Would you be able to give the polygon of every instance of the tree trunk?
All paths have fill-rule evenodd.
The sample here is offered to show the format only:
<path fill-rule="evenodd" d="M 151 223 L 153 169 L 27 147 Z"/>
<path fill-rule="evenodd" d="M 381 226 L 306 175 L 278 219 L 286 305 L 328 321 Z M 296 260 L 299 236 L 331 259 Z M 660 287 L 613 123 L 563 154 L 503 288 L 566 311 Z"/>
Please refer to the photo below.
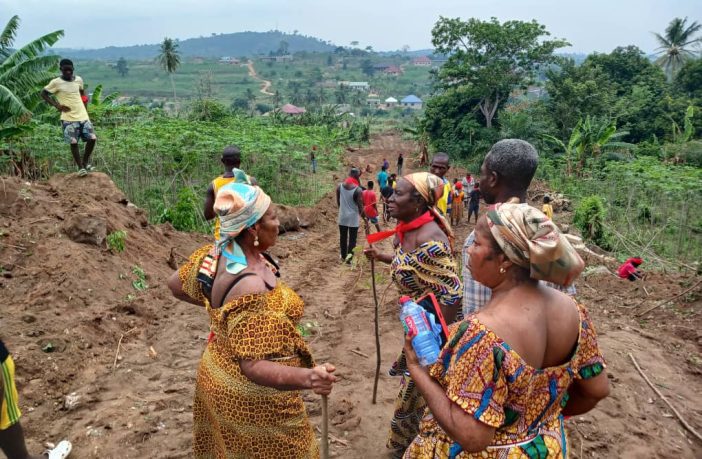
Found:
<path fill-rule="evenodd" d="M 174 106 L 176 113 L 178 112 L 176 94 L 176 90 L 172 73 L 169 73 L 169 76 L 171 81 L 174 98 Z"/>
<path fill-rule="evenodd" d="M 479 108 L 481 112 L 484 116 L 486 120 L 486 128 L 492 128 L 492 121 L 496 113 L 500 100 L 499 93 L 494 94 L 494 100 L 492 100 L 491 96 L 485 97 L 479 104 Z"/>

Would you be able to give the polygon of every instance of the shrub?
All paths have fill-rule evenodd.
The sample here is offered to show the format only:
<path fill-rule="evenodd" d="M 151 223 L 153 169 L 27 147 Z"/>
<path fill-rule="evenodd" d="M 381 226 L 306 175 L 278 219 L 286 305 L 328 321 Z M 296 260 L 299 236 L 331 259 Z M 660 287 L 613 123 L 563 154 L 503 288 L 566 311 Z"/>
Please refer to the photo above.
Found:
<path fill-rule="evenodd" d="M 197 217 L 200 211 L 201 200 L 190 187 L 185 187 L 178 192 L 178 196 L 175 206 L 164 209 L 159 219 L 162 222 L 170 222 L 174 228 L 180 231 L 194 231 L 198 229 L 199 225 Z"/>
<path fill-rule="evenodd" d="M 217 101 L 209 99 L 202 99 L 196 101 L 192 104 L 189 119 L 192 121 L 208 121 L 213 122 L 220 121 L 229 115 L 228 110 L 224 105 Z"/>
<path fill-rule="evenodd" d="M 120 253 L 125 250 L 126 244 L 127 232 L 123 230 L 119 230 L 111 233 L 106 237 L 108 248 L 115 253 Z"/>
<path fill-rule="evenodd" d="M 585 198 L 581 201 L 576 209 L 573 222 L 582 233 L 584 237 L 603 249 L 607 250 L 611 250 L 611 239 L 609 234 L 604 225 L 606 213 L 604 203 L 601 197 L 593 195 Z"/>

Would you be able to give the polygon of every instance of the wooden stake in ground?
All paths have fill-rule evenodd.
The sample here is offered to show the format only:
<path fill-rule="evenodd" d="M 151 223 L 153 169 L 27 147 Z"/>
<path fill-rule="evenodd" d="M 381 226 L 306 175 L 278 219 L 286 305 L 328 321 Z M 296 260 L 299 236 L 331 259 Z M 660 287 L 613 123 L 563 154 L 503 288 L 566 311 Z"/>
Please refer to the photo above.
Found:
<path fill-rule="evenodd" d="M 376 354 L 376 367 L 372 399 L 372 403 L 376 405 L 377 391 L 381 362 L 381 356 L 379 332 L 379 306 L 376 288 L 375 273 L 375 261 L 372 257 L 370 261 L 371 267 L 372 288 L 375 306 L 374 322 L 375 330 Z"/>
<path fill-rule="evenodd" d="M 696 288 L 702 284 L 702 279 L 701 279 L 689 288 L 673 297 L 663 301 L 641 312 L 635 314 L 634 317 L 639 317 L 646 314 L 684 295 L 688 293 Z"/>
<path fill-rule="evenodd" d="M 321 459 L 329 459 L 329 445 L 328 422 L 328 400 L 327 395 L 322 395 L 322 420 L 321 443 Z"/>
<path fill-rule="evenodd" d="M 631 353 L 627 353 L 629 357 L 636 369 L 645 381 L 662 400 L 672 411 L 682 425 L 699 440 L 702 441 L 702 435 L 693 428 L 672 405 L 667 399 L 652 383 L 643 371 L 638 364 L 636 360 Z"/>

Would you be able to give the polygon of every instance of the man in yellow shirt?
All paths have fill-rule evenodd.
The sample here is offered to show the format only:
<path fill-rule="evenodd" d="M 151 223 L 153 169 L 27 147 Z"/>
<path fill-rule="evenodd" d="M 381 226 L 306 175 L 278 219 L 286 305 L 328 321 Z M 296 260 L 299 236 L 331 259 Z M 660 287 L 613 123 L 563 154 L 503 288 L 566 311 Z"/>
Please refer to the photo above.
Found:
<path fill-rule="evenodd" d="M 61 112 L 61 120 L 64 139 L 69 144 L 75 162 L 79 169 L 79 175 L 84 176 L 93 169 L 90 163 L 90 157 L 94 149 L 97 139 L 86 109 L 87 101 L 82 78 L 74 74 L 73 62 L 64 58 L 60 63 L 61 76 L 54 79 L 42 90 L 41 95 L 44 100 Z M 78 141 L 81 137 L 86 144 L 82 159 L 79 150 Z"/>
<path fill-rule="evenodd" d="M 221 161 L 224 166 L 224 173 L 212 181 L 207 189 L 204 207 L 204 215 L 207 220 L 215 219 L 214 235 L 215 240 L 219 240 L 220 234 L 220 221 L 214 210 L 214 204 L 217 193 L 224 185 L 232 182 L 256 185 L 255 179 L 249 176 L 240 169 L 241 161 L 241 153 L 239 148 L 233 144 L 225 148 L 222 154 Z"/>
<path fill-rule="evenodd" d="M 444 183 L 444 191 L 442 197 L 437 202 L 437 206 L 444 216 L 448 216 L 448 211 L 452 198 L 451 193 L 452 187 L 449 181 L 445 177 L 450 168 L 450 159 L 448 154 L 441 152 L 434 155 L 430 164 L 430 170 L 429 172 L 441 178 Z"/>
<path fill-rule="evenodd" d="M 554 213 L 552 205 L 550 204 L 551 200 L 549 196 L 545 195 L 543 199 L 543 203 L 542 212 L 551 220 L 553 220 L 553 213 Z"/>

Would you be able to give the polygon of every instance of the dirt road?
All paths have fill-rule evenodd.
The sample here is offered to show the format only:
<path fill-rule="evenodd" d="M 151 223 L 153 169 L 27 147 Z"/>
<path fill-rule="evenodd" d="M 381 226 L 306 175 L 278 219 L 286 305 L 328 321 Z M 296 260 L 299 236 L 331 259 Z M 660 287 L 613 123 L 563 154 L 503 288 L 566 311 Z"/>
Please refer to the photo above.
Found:
<path fill-rule="evenodd" d="M 265 80 L 258 76 L 257 72 L 255 70 L 253 61 L 249 60 L 247 63 L 248 71 L 249 76 L 261 82 L 260 92 L 266 95 L 274 96 L 276 94 L 269 91 L 269 89 L 272 85 L 271 81 Z"/>
<path fill-rule="evenodd" d="M 49 183 L 29 184 L 14 179 L 4 180 L 0 192 L 0 263 L 3 267 L 0 283 L 4 303 L 0 315 L 0 334 L 15 356 L 25 430 L 34 450 L 39 451 L 43 443 L 67 437 L 73 441 L 75 458 L 190 458 L 194 376 L 209 328 L 203 309 L 173 300 L 165 286 L 171 254 L 176 260 L 207 241 L 205 236 L 179 233 L 166 226 L 148 226 L 142 212 L 130 206 L 106 176 L 96 174 L 77 182 L 73 176 L 57 176 Z M 612 276 L 588 277 L 578 281 L 579 297 L 591 310 L 608 363 L 613 394 L 590 413 L 568 421 L 572 457 L 642 458 L 655 457 L 702 458 L 702 446 L 690 436 L 634 370 L 626 354 L 632 351 L 646 373 L 695 428 L 702 429 L 701 326 L 699 294 L 687 296 L 636 321 L 631 315 L 692 285 L 680 274 L 653 273 L 647 283 L 650 297 Z M 282 234 L 272 254 L 280 258 L 283 277 L 306 301 L 305 324 L 316 361 L 336 363 L 341 380 L 329 399 L 332 456 L 342 458 L 384 458 L 384 445 L 399 380 L 387 376 L 387 370 L 403 344 L 396 306 L 397 295 L 386 267 L 379 266 L 377 280 L 383 300 L 381 307 L 382 372 L 377 405 L 371 403 L 375 358 L 372 299 L 368 264 L 362 259 L 354 268 L 339 263 L 335 204 L 330 193 L 316 206 L 317 224 L 305 231 Z M 127 249 L 120 254 L 68 240 L 61 228 L 74 216 L 81 213 L 107 219 L 108 230 L 127 229 Z M 385 156 L 392 164 L 398 151 L 413 151 L 395 135 L 376 136 L 370 146 L 347 156 L 349 165 L 379 164 Z M 318 396 L 305 395 L 313 423 L 319 426 L 321 409 Z M 148 290 L 134 289 L 134 266 L 145 270 Z M 473 225 L 461 224 L 456 229 L 458 242 L 463 240 Z M 78 398 L 75 406 L 65 400 L 72 392 Z M 413 170 L 412 158 L 406 154 L 405 168 Z"/>

